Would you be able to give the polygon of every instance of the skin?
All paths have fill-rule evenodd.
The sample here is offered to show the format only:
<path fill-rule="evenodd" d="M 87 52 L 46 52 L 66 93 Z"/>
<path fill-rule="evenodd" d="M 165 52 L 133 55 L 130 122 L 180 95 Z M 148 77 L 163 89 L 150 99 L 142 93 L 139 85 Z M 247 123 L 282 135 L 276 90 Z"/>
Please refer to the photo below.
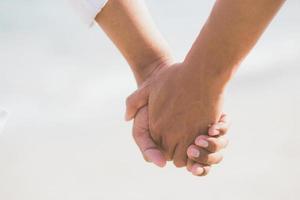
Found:
<path fill-rule="evenodd" d="M 183 72 L 186 66 L 184 63 L 176 63 L 169 66 L 165 66 L 151 79 L 147 79 L 148 83 L 142 88 L 143 92 L 147 97 L 149 116 L 149 127 L 150 133 L 156 144 L 161 147 L 167 160 L 174 160 L 175 166 L 182 167 L 187 165 L 187 157 L 185 152 L 199 134 L 206 135 L 208 134 L 208 124 L 217 123 L 221 116 L 222 101 L 222 97 L 220 94 L 210 91 L 214 91 L 213 84 L 207 82 L 200 85 L 195 89 L 194 84 Z M 205 150 L 199 152 L 203 162 L 201 164 L 209 165 L 221 162 L 222 157 L 219 152 L 210 154 Z M 136 100 L 132 98 L 128 98 L 128 105 L 129 105 Z M 174 92 L 174 88 L 176 88 L 176 92 Z"/>
<path fill-rule="evenodd" d="M 174 63 L 168 46 L 163 38 L 154 25 L 143 2 L 138 0 L 110 0 L 104 8 L 96 17 L 97 22 L 111 39 L 121 52 L 131 67 L 136 79 L 137 83 L 140 88 L 149 83 L 149 80 L 156 76 L 157 72 L 164 68 L 168 68 Z M 150 134 L 148 114 L 148 106 L 144 105 L 134 112 L 135 119 L 133 127 L 133 135 L 137 144 L 146 160 L 152 162 L 161 167 L 165 165 L 166 161 L 166 155 L 153 139 Z M 202 138 L 201 142 L 207 141 L 209 146 L 204 148 L 209 148 L 213 146 L 219 146 L 218 151 L 224 147 L 224 138 L 219 140 L 218 135 L 226 132 L 228 124 L 226 120 L 220 121 L 223 126 L 218 129 L 211 126 L 211 132 L 218 133 L 213 136 L 215 140 L 207 140 L 207 138 Z M 208 167 L 205 158 L 195 158 L 190 155 L 190 165 L 194 170 L 189 170 L 193 173 L 199 175 L 203 174 Z M 196 151 L 200 149 L 203 155 L 208 155 L 212 153 L 208 150 L 202 150 L 201 145 L 194 145 L 190 147 Z M 187 148 L 181 153 L 187 156 Z M 192 159 L 196 160 L 199 164 L 195 165 Z M 208 130 L 208 123 L 206 128 Z"/>
<path fill-rule="evenodd" d="M 187 161 L 186 155 L 182 152 L 193 147 L 188 147 L 199 133 L 204 135 L 207 134 L 207 125 L 216 123 L 220 117 L 222 109 L 224 92 L 225 88 L 242 61 L 253 47 L 277 12 L 285 1 L 283 0 L 217 0 L 207 21 L 185 59 L 182 63 L 172 64 L 167 64 L 167 68 L 160 69 L 158 73 L 146 82 L 132 95 L 128 98 L 127 107 L 127 118 L 129 119 L 133 117 L 137 110 L 148 104 L 149 116 L 149 129 L 156 144 L 160 145 L 165 155 L 170 160 L 174 160 L 175 166 L 185 166 L 186 160 L 189 171 L 194 169 L 193 163 Z M 205 156 L 206 164 L 210 164 L 216 158 L 216 154 L 211 155 L 215 155 L 214 159 Z"/>

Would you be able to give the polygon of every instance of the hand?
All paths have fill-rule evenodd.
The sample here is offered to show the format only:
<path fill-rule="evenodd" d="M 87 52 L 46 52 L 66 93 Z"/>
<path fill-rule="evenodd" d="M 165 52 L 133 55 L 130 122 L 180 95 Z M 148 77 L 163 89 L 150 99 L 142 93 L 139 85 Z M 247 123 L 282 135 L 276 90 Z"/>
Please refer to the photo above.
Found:
<path fill-rule="evenodd" d="M 175 112 L 170 112 L 170 106 L 167 105 L 168 111 L 165 106 L 163 111 L 167 110 L 162 116 L 169 116 L 169 121 L 167 117 L 166 117 L 161 121 L 161 119 L 156 121 L 160 121 L 163 129 L 164 121 L 167 128 L 173 125 L 170 130 L 176 130 L 172 132 L 177 134 L 167 134 L 170 132 L 162 131 L 165 138 L 165 143 L 160 143 L 163 149 L 161 149 L 157 148 L 157 142 L 159 141 L 161 142 L 161 139 L 154 138 L 155 143 L 150 136 L 149 138 L 149 128 L 144 128 L 148 126 L 146 126 L 147 120 L 141 120 L 141 118 L 147 118 L 147 113 L 146 115 L 147 109 L 145 108 L 141 109 L 141 111 L 136 115 L 134 127 L 134 135 L 137 142 L 145 156 L 148 160 L 150 155 L 155 155 L 151 158 L 152 161 L 162 167 L 165 163 L 165 156 L 169 160 L 173 159 L 173 155 L 169 152 L 175 151 L 179 153 L 181 150 L 182 160 L 174 159 L 175 165 L 179 167 L 186 165 L 186 149 L 193 141 L 196 136 L 201 132 L 195 131 L 196 127 L 200 127 L 204 132 L 202 133 L 207 133 L 207 127 L 208 123 L 204 126 L 201 127 L 201 123 L 204 124 L 206 123 L 202 121 L 198 122 L 201 116 L 204 120 L 206 115 L 203 116 L 199 115 L 198 119 L 196 114 L 203 110 L 204 111 L 203 107 L 197 108 L 192 110 L 192 112 L 187 109 L 188 113 L 182 116 L 181 118 L 187 121 L 191 125 L 192 129 L 187 126 L 184 128 L 177 125 L 181 124 L 184 125 L 183 121 L 178 120 L 178 124 L 175 119 L 175 122 L 172 115 Z M 155 94 L 155 89 L 160 88 L 163 88 L 156 85 L 153 87 L 150 85 L 154 83 L 159 83 L 160 79 L 163 84 L 159 86 L 166 86 L 168 87 L 173 86 L 179 83 L 180 86 L 188 86 L 185 88 L 190 89 L 189 84 L 181 84 L 183 79 L 177 77 L 180 77 L 178 73 L 174 73 L 179 69 L 182 69 L 183 64 L 178 64 L 172 65 L 163 68 L 163 70 L 159 69 L 159 73 L 152 73 L 156 76 L 152 76 L 146 81 L 142 85 L 142 87 L 130 97 L 129 97 L 127 102 L 128 108 L 127 113 L 130 119 L 134 115 L 135 111 L 141 107 L 148 102 L 149 95 L 151 101 L 151 95 L 155 97 L 155 95 L 152 95 L 153 93 Z M 204 164 L 213 164 L 220 161 L 221 157 L 219 154 L 214 154 L 213 156 L 209 156 L 210 159 L 207 159 L 207 162 L 212 162 Z M 193 95 L 194 93 L 197 94 L 196 90 L 186 97 L 188 97 L 191 99 L 188 102 L 192 103 L 190 105 L 194 106 L 195 99 L 198 104 L 202 105 L 199 98 L 194 99 L 189 97 L 198 97 L 197 95 Z M 204 155 L 209 155 L 209 151 L 200 153 L 202 160 L 208 158 L 208 156 Z M 166 97 L 166 94 L 170 94 L 170 91 L 166 90 L 166 92 L 162 93 L 162 96 Z M 209 96 L 205 95 L 205 97 L 201 100 L 207 100 L 214 95 Z M 177 148 L 173 147 L 175 146 L 173 141 L 176 141 L 176 138 L 178 139 Z M 181 107 L 175 106 L 183 111 L 184 111 L 185 106 Z M 191 132 L 194 134 L 185 134 L 185 131 Z M 183 135 L 179 132 L 175 132 L 182 129 Z M 151 132 L 151 136 L 153 137 L 157 136 Z M 174 125 L 179 128 L 178 130 L 174 129 Z M 188 140 L 188 138 L 192 135 L 193 139 Z M 184 140 L 181 140 L 180 136 L 183 136 Z M 161 150 L 163 150 L 164 155 L 161 154 Z M 175 105 L 174 101 L 170 105 Z M 215 138 L 214 142 L 219 142 Z M 173 116 L 178 117 L 178 114 Z M 146 145 L 149 148 L 145 149 Z M 189 117 L 185 119 L 184 116 Z M 199 87 L 203 89 L 205 87 Z M 143 115 L 145 117 L 139 117 Z M 169 73 L 164 73 L 167 71 Z M 211 85 L 209 85 L 211 90 Z M 177 86 L 173 88 L 178 88 Z M 150 92 L 152 89 L 152 94 Z M 205 89 L 203 93 L 205 94 Z M 180 105 L 185 105 L 184 103 Z M 189 112 L 192 114 L 190 116 Z M 188 80 L 191 82 L 191 79 Z M 182 149 L 185 149 L 183 152 Z M 172 137 L 175 135 L 176 137 Z M 210 107 L 214 108 L 213 106 Z M 151 118 L 150 121 L 151 124 Z M 172 146 L 168 145 L 174 145 Z"/>
<path fill-rule="evenodd" d="M 199 176 L 203 176 L 208 174 L 211 168 L 209 164 L 218 164 L 223 158 L 221 153 L 220 155 L 220 151 L 228 145 L 228 140 L 225 136 L 229 127 L 229 123 L 227 117 L 223 114 L 219 122 L 209 127 L 208 134 L 209 132 L 209 136 L 205 135 L 201 135 L 196 138 L 194 144 L 190 145 L 187 152 L 188 157 L 189 157 L 187 165 L 187 170 L 191 172 L 194 175 Z"/>
<path fill-rule="evenodd" d="M 216 164 L 221 161 L 222 157 L 218 152 L 227 146 L 228 141 L 225 135 L 227 132 L 229 125 L 226 115 L 222 115 L 222 116 L 219 122 L 209 127 L 209 136 L 202 135 L 197 137 L 193 144 L 189 148 L 187 152 L 187 156 L 189 157 L 187 165 L 187 170 L 193 174 L 197 176 L 202 176 L 207 175 L 211 168 L 208 164 Z M 166 163 L 166 160 L 160 148 L 155 143 L 151 137 L 149 130 L 148 112 L 148 108 L 149 107 L 145 106 L 138 111 L 136 115 L 134 120 L 133 131 L 133 137 L 136 143 L 139 147 L 146 161 L 151 162 L 155 164 L 160 167 L 164 167 Z M 193 152 L 200 151 L 200 156 L 194 156 Z"/>

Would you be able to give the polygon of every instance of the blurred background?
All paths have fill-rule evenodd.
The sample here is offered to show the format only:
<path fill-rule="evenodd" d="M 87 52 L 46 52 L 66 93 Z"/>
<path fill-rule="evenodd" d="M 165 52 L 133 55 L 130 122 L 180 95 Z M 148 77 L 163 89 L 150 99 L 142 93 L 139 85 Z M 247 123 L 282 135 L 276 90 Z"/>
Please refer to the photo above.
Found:
<path fill-rule="evenodd" d="M 288 0 L 285 5 L 257 45 L 245 61 L 229 88 L 225 108 L 232 119 L 233 125 L 229 133 L 230 145 L 224 153 L 226 157 L 221 164 L 213 168 L 209 176 L 202 178 L 192 176 L 184 169 L 177 169 L 170 164 L 165 169 L 160 169 L 144 161 L 131 136 L 131 124 L 124 122 L 124 100 L 135 88 L 135 82 L 127 64 L 98 26 L 86 27 L 68 3 L 63 1 L 13 0 L 0 0 L 0 107 L 8 111 L 9 117 L 0 137 L 0 200 L 62 200 L 129 199 L 133 200 L 168 199 L 178 200 L 182 199 L 235 200 L 283 200 L 299 200 L 300 158 L 300 108 L 299 104 L 300 100 L 300 0 Z M 183 58 L 207 18 L 214 1 L 179 0 L 147 1 L 149 8 L 159 28 L 167 39 L 179 60 Z M 4 114 L 0 116 L 2 122 Z"/>

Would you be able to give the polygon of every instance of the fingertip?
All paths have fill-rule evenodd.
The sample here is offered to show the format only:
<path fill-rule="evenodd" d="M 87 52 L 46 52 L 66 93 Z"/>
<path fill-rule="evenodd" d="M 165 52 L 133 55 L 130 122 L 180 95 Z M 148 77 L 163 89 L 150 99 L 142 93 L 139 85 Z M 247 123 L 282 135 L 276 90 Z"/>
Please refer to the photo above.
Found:
<path fill-rule="evenodd" d="M 154 160 L 153 163 L 154 164 L 159 167 L 162 168 L 164 168 L 165 167 L 167 163 L 165 159 L 156 159 L 158 160 Z"/>
<path fill-rule="evenodd" d="M 165 161 L 160 161 L 162 162 L 154 163 L 154 165 L 155 163 L 158 167 L 163 168 L 165 167 L 167 162 Z"/>
<path fill-rule="evenodd" d="M 228 115 L 226 114 L 222 114 L 220 121 L 221 122 L 225 122 L 229 120 Z"/>
<path fill-rule="evenodd" d="M 206 176 L 209 172 L 211 168 L 211 166 L 206 165 L 206 166 L 196 163 L 192 166 L 191 172 L 193 175 L 198 176 Z"/>
<path fill-rule="evenodd" d="M 199 137 L 195 140 L 195 144 L 200 147 L 204 148 L 208 148 L 209 146 L 209 144 L 207 140 L 203 138 Z"/>
<path fill-rule="evenodd" d="M 131 117 L 126 113 L 124 117 L 125 121 L 127 121 L 127 122 L 132 120 L 132 117 Z"/>
<path fill-rule="evenodd" d="M 126 122 L 127 121 L 131 121 L 135 116 L 135 112 L 134 114 L 128 109 L 126 109 L 124 118 Z"/>
<path fill-rule="evenodd" d="M 157 149 L 150 149 L 144 152 L 145 159 L 149 162 L 151 162 L 159 167 L 161 167 L 161 168 L 166 166 L 166 160 L 163 154 Z"/>
<path fill-rule="evenodd" d="M 220 134 L 220 132 L 217 128 L 216 126 L 212 126 L 208 131 L 208 134 L 211 136 L 216 136 Z"/>
<path fill-rule="evenodd" d="M 202 176 L 200 175 L 204 174 L 204 169 L 201 165 L 197 164 L 194 164 L 191 169 L 191 173 L 196 176 Z"/>
<path fill-rule="evenodd" d="M 188 147 L 187 151 L 187 155 L 190 159 L 194 158 L 198 158 L 200 156 L 200 152 L 196 146 L 194 145 L 192 145 Z"/>
<path fill-rule="evenodd" d="M 191 172 L 191 169 L 194 163 L 194 161 L 190 159 L 188 159 L 187 162 L 187 166 L 186 167 L 187 171 Z"/>

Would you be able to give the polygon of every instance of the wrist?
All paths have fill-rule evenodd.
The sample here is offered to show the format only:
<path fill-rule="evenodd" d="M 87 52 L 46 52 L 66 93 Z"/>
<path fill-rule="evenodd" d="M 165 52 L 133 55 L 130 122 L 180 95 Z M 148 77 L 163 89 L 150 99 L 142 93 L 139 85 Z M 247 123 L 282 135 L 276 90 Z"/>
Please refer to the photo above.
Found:
<path fill-rule="evenodd" d="M 228 83 L 231 79 L 237 67 L 233 67 L 225 66 L 221 64 L 216 64 L 213 62 L 191 63 L 185 61 L 184 64 L 185 65 L 184 70 L 188 75 L 185 77 L 189 77 L 189 80 L 194 83 L 192 84 L 200 85 L 200 84 L 210 88 L 215 92 L 221 94 L 224 92 Z"/>
<path fill-rule="evenodd" d="M 174 62 L 172 57 L 168 55 L 169 56 L 161 56 L 157 58 L 150 62 L 140 65 L 137 69 L 133 70 L 134 71 L 134 75 L 138 86 L 139 86 L 159 71 L 164 68 L 173 64 Z"/>

